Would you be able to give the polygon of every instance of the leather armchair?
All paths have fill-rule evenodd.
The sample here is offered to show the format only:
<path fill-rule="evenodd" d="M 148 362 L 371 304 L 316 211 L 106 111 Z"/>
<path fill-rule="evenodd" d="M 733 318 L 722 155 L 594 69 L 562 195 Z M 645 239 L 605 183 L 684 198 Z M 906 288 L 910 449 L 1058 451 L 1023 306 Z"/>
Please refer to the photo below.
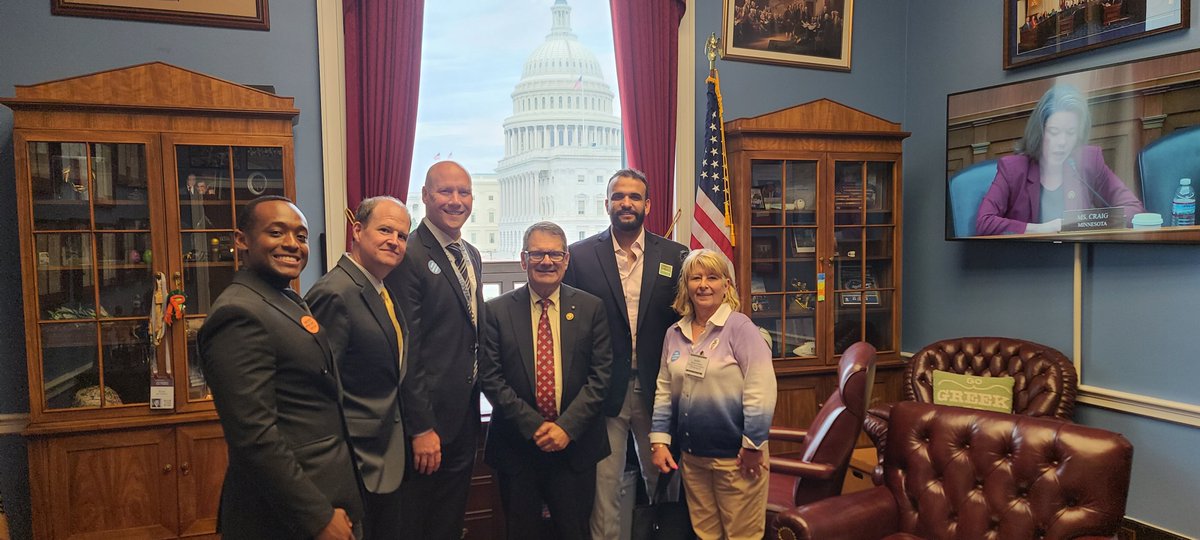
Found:
<path fill-rule="evenodd" d="M 1114 538 L 1125 511 L 1132 464 L 1132 446 L 1121 434 L 1057 420 L 901 401 L 892 411 L 884 470 L 884 484 L 872 489 L 822 500 L 778 515 L 778 538 L 830 540 L 999 538 L 1023 539 Z"/>
<path fill-rule="evenodd" d="M 849 462 L 862 427 L 862 422 L 873 385 L 877 357 L 875 347 L 865 342 L 858 342 L 847 349 L 840 360 L 838 370 L 838 387 L 824 403 L 807 430 L 772 427 L 768 440 L 801 443 L 798 459 L 772 455 L 770 459 L 770 474 L 767 513 L 768 537 L 774 537 L 770 528 L 776 514 L 790 508 L 840 494 Z"/>
<path fill-rule="evenodd" d="M 1070 420 L 1073 414 L 1078 381 L 1073 363 L 1056 349 L 1026 340 L 997 337 L 962 337 L 938 341 L 923 348 L 910 359 L 902 378 L 902 390 L 905 401 L 933 402 L 932 376 L 935 370 L 986 377 L 999 376 L 1014 377 L 1013 396 L 1013 414 Z M 885 452 L 890 411 L 894 404 L 882 404 L 870 408 L 864 421 L 864 429 L 875 445 L 881 465 Z M 881 481 L 881 467 L 877 467 L 873 478 L 877 486 Z"/>

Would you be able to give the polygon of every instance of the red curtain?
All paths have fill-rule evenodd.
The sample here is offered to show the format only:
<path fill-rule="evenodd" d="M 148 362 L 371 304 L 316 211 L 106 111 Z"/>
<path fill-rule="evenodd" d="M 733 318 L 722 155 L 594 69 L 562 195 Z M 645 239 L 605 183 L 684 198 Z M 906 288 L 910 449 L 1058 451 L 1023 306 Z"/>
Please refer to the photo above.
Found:
<path fill-rule="evenodd" d="M 363 198 L 379 195 L 391 195 L 406 201 L 411 166 L 418 103 L 424 0 L 343 0 L 345 43 L 347 157 L 347 204 L 353 210 Z"/>
<path fill-rule="evenodd" d="M 648 215 L 645 223 L 646 229 L 662 235 L 668 228 L 673 215 L 676 125 L 678 53 L 678 30 L 685 8 L 684 0 L 610 0 L 624 139 L 628 165 L 646 173 L 655 210 Z"/>

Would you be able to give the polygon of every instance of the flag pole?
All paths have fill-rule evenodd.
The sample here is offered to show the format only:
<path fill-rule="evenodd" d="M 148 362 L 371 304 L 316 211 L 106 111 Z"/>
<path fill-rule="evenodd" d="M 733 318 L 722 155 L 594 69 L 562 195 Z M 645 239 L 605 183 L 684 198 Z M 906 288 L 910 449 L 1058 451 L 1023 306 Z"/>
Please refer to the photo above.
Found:
<path fill-rule="evenodd" d="M 731 246 L 736 247 L 736 236 L 732 216 L 730 196 L 730 185 L 727 162 L 725 156 L 727 157 L 723 121 L 723 106 L 719 84 L 719 75 L 714 63 L 719 56 L 719 39 L 713 31 L 707 40 L 705 47 L 710 69 L 709 78 L 713 83 L 719 114 L 718 118 L 722 120 L 721 125 L 716 126 L 720 133 L 722 180 L 725 194 L 724 201 L 724 207 L 725 223 L 730 232 L 729 241 Z"/>

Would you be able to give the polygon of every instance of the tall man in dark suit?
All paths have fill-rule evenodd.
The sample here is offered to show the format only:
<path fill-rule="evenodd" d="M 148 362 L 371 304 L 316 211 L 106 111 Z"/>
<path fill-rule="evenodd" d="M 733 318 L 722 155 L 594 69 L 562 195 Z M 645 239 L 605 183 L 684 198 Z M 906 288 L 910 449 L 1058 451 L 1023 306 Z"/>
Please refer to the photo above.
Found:
<path fill-rule="evenodd" d="M 626 463 L 627 438 L 632 431 L 647 493 L 654 494 L 659 473 L 652 464 L 649 437 L 653 402 L 664 336 L 668 327 L 680 318 L 672 309 L 681 261 L 688 251 L 683 245 L 646 231 L 642 224 L 651 207 L 646 176 L 638 170 L 626 169 L 615 173 L 608 182 L 606 206 L 612 224 L 610 228 L 570 246 L 572 263 L 567 269 L 564 283 L 577 287 L 603 299 L 612 338 L 613 359 L 612 380 L 603 406 L 612 453 L 597 466 L 596 495 L 591 518 L 591 534 L 597 540 L 618 539 L 621 525 L 619 482 Z"/>
<path fill-rule="evenodd" d="M 399 487 L 404 476 L 406 441 L 402 421 L 400 386 L 408 366 L 405 357 L 406 321 L 395 304 L 396 294 L 385 287 L 383 280 L 404 259 L 410 227 L 409 213 L 403 203 L 389 195 L 363 199 L 355 215 L 350 252 L 343 255 L 336 266 L 313 286 L 306 298 L 317 320 L 322 322 L 338 367 L 344 394 L 343 405 L 348 429 L 365 492 L 366 515 L 363 527 L 364 537 L 371 540 L 398 538 L 401 529 Z"/>
<path fill-rule="evenodd" d="M 480 426 L 477 353 L 478 347 L 477 325 L 484 307 L 479 285 L 482 267 L 479 251 L 461 238 L 461 229 L 471 214 L 473 200 L 470 174 L 454 161 L 440 161 L 428 170 L 421 196 L 426 208 L 426 217 L 410 237 L 406 258 L 384 282 L 401 297 L 399 303 L 409 324 L 409 369 L 402 386 L 406 428 L 412 439 L 411 466 L 402 485 L 403 537 L 418 540 L 456 540 L 461 537 Z"/>
<path fill-rule="evenodd" d="M 552 222 L 537 222 L 526 231 L 521 262 L 528 275 L 528 284 L 487 302 L 480 384 L 494 408 L 485 448 L 485 461 L 496 470 L 510 540 L 539 539 L 543 504 L 549 508 L 556 539 L 589 539 L 588 522 L 594 493 L 595 464 L 610 452 L 600 408 L 610 373 L 611 355 L 608 330 L 602 303 L 594 296 L 560 283 L 569 262 L 565 232 Z"/>
<path fill-rule="evenodd" d="M 295 205 L 283 197 L 269 196 L 252 200 L 239 216 L 234 240 L 245 266 L 216 300 L 198 336 L 201 361 L 225 435 L 229 456 L 222 492 L 218 526 L 225 539 L 317 538 L 347 540 L 360 534 L 363 506 L 341 408 L 338 374 L 326 332 L 299 295 L 289 288 L 289 281 L 298 278 L 308 259 L 306 219 Z"/>

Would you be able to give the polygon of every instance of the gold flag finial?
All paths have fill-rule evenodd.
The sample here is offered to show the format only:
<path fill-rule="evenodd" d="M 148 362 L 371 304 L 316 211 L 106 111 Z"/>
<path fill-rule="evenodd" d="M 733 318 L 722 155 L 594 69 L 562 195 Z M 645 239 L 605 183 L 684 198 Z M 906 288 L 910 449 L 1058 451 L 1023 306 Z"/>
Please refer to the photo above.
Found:
<path fill-rule="evenodd" d="M 714 32 L 710 34 L 710 36 L 706 41 L 705 48 L 709 63 L 710 71 L 715 70 L 715 62 L 719 55 L 718 51 L 719 45 L 719 39 Z"/>

